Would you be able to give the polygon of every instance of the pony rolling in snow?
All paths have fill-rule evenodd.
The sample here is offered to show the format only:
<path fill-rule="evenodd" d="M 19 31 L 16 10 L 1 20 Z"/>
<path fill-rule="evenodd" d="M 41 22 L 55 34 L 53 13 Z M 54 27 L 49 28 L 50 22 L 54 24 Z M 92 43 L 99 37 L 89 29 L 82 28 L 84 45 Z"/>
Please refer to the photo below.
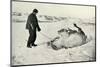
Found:
<path fill-rule="evenodd" d="M 62 29 L 58 31 L 58 34 L 61 35 L 55 38 L 49 42 L 48 41 L 48 45 L 52 47 L 54 50 L 58 50 L 62 48 L 67 48 L 65 49 L 70 48 L 71 48 L 75 47 L 80 46 L 86 43 L 87 36 L 85 34 L 82 29 L 75 24 L 73 24 L 75 28 L 76 27 L 78 30 L 79 31 L 75 30 L 74 30 L 67 28 L 69 29 Z"/>

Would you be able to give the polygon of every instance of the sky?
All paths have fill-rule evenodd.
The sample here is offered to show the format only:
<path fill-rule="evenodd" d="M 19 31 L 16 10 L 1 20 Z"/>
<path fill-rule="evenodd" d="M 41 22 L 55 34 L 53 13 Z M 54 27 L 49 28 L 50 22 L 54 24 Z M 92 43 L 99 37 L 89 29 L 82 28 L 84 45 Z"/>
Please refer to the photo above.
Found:
<path fill-rule="evenodd" d="M 13 3 L 12 1 L 12 11 L 15 12 L 30 13 L 31 13 L 34 8 L 38 9 L 39 11 L 38 15 L 43 15 L 58 16 L 62 16 L 66 17 L 71 16 L 69 17 L 83 18 L 89 18 L 87 19 L 95 17 L 95 7 L 91 6 L 81 6 L 77 5 L 79 6 L 73 5 L 69 5 L 55 4 L 51 4 L 41 3 L 27 2 L 18 2 L 14 1 Z"/>

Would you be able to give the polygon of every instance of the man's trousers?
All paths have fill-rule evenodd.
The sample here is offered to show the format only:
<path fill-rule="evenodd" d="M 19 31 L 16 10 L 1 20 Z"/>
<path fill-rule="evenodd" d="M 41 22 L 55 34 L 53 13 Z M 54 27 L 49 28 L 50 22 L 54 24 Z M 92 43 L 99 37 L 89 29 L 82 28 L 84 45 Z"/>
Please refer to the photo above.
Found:
<path fill-rule="evenodd" d="M 35 30 L 29 29 L 29 36 L 27 44 L 28 47 L 31 47 L 32 44 L 33 46 L 36 39 L 36 28 Z"/>

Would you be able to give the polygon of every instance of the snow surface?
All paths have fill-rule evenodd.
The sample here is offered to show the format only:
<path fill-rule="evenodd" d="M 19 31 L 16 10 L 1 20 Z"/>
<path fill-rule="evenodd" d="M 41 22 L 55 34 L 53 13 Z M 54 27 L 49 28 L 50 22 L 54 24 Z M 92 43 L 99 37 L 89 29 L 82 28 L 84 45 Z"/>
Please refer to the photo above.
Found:
<path fill-rule="evenodd" d="M 50 23 L 39 23 L 40 26 L 42 30 L 41 32 L 37 32 L 37 38 L 35 43 L 39 44 L 38 45 L 37 47 L 28 48 L 26 47 L 27 43 L 28 35 L 29 37 L 28 30 L 25 29 L 25 24 L 27 23 L 12 23 L 12 64 L 15 65 L 21 65 L 34 64 L 38 64 L 53 63 L 68 62 L 72 62 L 89 61 L 94 61 L 95 59 L 95 23 L 90 24 L 86 23 L 79 23 L 75 20 L 73 20 L 77 22 L 69 21 L 71 20 L 67 20 L 65 21 Z M 64 49 L 65 48 L 55 51 L 57 50 L 54 50 L 50 47 L 48 47 L 46 42 L 47 42 L 59 35 L 58 34 L 57 31 L 63 28 L 69 28 L 67 27 L 74 29 L 73 24 L 73 23 L 77 23 L 82 29 L 84 31 L 88 38 L 88 42 L 85 44 L 84 45 L 72 48 Z"/>

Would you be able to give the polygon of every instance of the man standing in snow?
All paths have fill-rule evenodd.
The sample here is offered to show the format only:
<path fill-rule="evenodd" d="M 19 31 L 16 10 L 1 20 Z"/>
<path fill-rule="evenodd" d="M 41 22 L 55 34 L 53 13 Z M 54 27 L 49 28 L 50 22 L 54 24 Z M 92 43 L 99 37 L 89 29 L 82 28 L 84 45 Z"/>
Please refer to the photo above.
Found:
<path fill-rule="evenodd" d="M 33 11 L 28 17 L 26 25 L 26 29 L 30 30 L 29 31 L 29 36 L 27 44 L 27 47 L 30 48 L 33 46 L 38 46 L 34 43 L 36 39 L 36 30 L 41 31 L 40 27 L 39 26 L 38 21 L 36 15 L 38 12 L 37 8 L 36 10 L 35 8 Z"/>

